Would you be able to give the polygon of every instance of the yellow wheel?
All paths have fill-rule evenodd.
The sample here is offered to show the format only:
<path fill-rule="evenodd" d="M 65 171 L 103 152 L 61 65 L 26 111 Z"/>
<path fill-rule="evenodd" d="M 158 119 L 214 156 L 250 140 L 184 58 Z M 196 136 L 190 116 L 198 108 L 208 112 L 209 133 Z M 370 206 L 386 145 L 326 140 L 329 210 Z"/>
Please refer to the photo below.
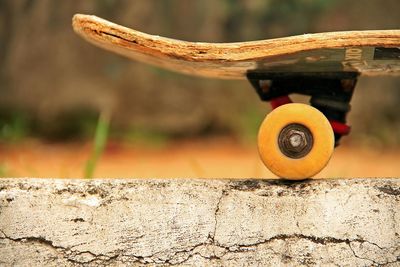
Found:
<path fill-rule="evenodd" d="M 318 110 L 308 105 L 295 103 L 283 105 L 275 109 L 267 115 L 260 128 L 258 136 L 258 145 L 260 156 L 263 162 L 269 170 L 279 177 L 294 180 L 298 180 L 312 177 L 322 170 L 327 164 L 333 152 L 334 146 L 334 136 L 332 128 L 326 117 Z"/>

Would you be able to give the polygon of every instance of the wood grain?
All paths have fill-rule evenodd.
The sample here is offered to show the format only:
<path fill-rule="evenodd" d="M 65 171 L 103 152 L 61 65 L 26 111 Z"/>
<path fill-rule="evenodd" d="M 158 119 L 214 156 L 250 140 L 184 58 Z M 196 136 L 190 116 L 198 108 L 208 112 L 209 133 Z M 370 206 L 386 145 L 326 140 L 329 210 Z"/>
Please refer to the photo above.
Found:
<path fill-rule="evenodd" d="M 182 41 L 144 33 L 125 27 L 116 24 L 94 16 L 78 14 L 73 17 L 73 27 L 76 32 L 88 41 L 107 50 L 126 56 L 132 59 L 175 71 L 193 75 L 234 79 L 244 78 L 247 71 L 257 68 L 257 62 L 266 61 L 277 56 L 295 54 L 301 52 L 319 49 L 374 46 L 372 47 L 400 47 L 400 30 L 353 31 L 307 34 L 289 37 L 265 40 L 233 43 L 210 43 Z"/>

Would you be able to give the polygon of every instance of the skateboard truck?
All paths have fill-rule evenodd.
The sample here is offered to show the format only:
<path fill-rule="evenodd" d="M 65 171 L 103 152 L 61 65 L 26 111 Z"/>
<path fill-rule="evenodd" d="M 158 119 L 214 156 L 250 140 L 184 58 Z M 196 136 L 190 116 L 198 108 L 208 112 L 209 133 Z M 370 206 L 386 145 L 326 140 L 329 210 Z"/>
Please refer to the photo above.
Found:
<path fill-rule="evenodd" d="M 270 101 L 272 108 L 274 109 L 282 105 L 287 104 L 292 102 L 288 95 L 294 93 L 311 96 L 310 104 L 324 114 L 329 121 L 334 132 L 335 140 L 335 146 L 337 146 L 341 137 L 350 133 L 350 128 L 346 123 L 346 116 L 350 109 L 350 103 L 359 73 L 355 72 L 325 72 L 321 73 L 313 72 L 298 73 L 278 72 L 273 73 L 258 71 L 251 71 L 247 73 L 247 78 L 255 89 L 262 101 Z"/>

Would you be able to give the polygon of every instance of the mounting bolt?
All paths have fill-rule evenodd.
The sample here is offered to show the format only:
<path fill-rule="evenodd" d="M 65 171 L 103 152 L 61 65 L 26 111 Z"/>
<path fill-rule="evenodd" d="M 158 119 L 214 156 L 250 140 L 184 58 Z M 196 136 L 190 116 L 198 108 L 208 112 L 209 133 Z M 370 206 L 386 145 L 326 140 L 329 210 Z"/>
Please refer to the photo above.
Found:
<path fill-rule="evenodd" d="M 259 86 L 263 93 L 269 93 L 271 85 L 272 85 L 272 81 L 270 80 L 260 80 L 259 82 Z"/>

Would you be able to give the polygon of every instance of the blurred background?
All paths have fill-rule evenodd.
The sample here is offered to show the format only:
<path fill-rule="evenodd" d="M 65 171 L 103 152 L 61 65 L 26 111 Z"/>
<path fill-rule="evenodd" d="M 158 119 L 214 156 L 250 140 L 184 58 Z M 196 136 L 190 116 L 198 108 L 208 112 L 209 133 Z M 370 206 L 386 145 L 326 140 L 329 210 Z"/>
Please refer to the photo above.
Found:
<path fill-rule="evenodd" d="M 71 18 L 76 13 L 93 14 L 134 29 L 153 34 L 191 41 L 218 42 L 247 41 L 326 31 L 384 29 L 400 29 L 400 2 L 396 0 L 352 0 L 286 0 L 218 0 L 189 1 L 185 0 L 96 0 L 74 1 L 30 0 L 0 0 L 0 176 L 75 177 L 91 176 L 108 177 L 272 177 L 257 158 L 256 137 L 259 125 L 270 108 L 268 104 L 261 102 L 247 81 L 228 81 L 185 76 L 131 61 L 93 46 L 77 36 L 71 28 Z M 327 168 L 319 177 L 388 176 L 400 176 L 400 77 L 361 77 L 353 98 L 349 122 L 352 126 L 352 134 L 344 139 Z"/>

